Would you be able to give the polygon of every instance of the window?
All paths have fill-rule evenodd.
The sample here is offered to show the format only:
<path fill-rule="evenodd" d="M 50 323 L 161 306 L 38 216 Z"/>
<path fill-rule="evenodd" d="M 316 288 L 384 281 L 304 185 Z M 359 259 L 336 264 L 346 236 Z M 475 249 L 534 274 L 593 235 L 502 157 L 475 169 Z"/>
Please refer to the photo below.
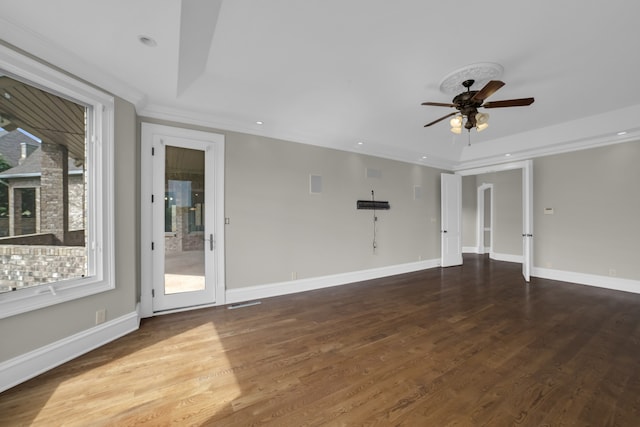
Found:
<path fill-rule="evenodd" d="M 0 178 L 0 318 L 85 296 L 113 288 L 113 163 L 113 98 L 91 87 L 0 45 Z"/>

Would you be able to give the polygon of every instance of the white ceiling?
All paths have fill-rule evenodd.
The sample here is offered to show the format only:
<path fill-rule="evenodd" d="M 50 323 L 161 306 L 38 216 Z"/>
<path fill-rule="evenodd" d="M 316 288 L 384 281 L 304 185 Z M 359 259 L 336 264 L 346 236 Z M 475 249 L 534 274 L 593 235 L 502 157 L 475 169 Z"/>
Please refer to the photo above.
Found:
<path fill-rule="evenodd" d="M 514 159 L 637 138 L 640 133 L 640 3 L 627 0 L 500 1 L 350 0 L 56 0 L 0 0 L 0 38 L 135 103 L 139 115 L 250 133 L 448 168 L 459 168 L 504 161 L 507 153 Z M 453 96 L 439 91 L 441 79 L 456 69 L 479 62 L 495 62 L 505 67 L 501 79 L 507 84 L 489 100 L 536 97 L 532 106 L 490 110 L 490 127 L 482 133 L 471 132 L 471 147 L 467 143 L 467 135 L 453 136 L 446 120 L 426 129 L 423 125 L 454 110 L 448 108 L 420 106 L 423 101 L 450 102 Z M 157 47 L 148 47 L 137 41 L 140 34 L 157 40 Z"/>

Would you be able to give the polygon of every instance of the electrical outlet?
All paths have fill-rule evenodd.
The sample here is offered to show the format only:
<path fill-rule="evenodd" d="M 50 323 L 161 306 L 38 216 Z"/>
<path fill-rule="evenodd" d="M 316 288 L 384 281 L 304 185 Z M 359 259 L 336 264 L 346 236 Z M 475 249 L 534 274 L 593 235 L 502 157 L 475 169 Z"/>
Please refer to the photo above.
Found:
<path fill-rule="evenodd" d="M 104 323 L 106 319 L 106 309 L 99 309 L 101 310 L 97 310 L 95 314 L 95 324 L 98 325 Z"/>
<path fill-rule="evenodd" d="M 291 272 L 291 280 L 296 280 L 297 278 L 297 272 Z"/>

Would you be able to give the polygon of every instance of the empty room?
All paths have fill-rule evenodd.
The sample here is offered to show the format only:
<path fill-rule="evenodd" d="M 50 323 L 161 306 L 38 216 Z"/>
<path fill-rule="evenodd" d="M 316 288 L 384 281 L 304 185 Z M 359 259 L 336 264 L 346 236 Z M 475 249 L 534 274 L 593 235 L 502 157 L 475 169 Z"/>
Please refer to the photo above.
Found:
<path fill-rule="evenodd" d="M 640 118 L 637 5 L 622 1 L 509 3 L 396 1 L 118 0 L 108 2 L 3 0 L 0 21 L 0 426 L 125 426 L 129 425 L 418 426 L 637 426 L 640 419 Z"/>

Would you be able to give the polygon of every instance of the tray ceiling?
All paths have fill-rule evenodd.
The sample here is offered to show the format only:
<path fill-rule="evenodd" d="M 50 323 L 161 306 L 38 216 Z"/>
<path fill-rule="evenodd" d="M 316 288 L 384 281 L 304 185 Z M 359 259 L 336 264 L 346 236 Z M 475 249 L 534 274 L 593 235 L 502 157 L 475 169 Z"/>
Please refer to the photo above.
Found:
<path fill-rule="evenodd" d="M 640 56 L 636 55 L 640 29 L 636 22 L 640 3 L 617 0 L 605 2 L 564 1 L 514 2 L 427 2 L 419 0 L 333 0 L 313 1 L 281 0 L 153 0 L 93 2 L 78 0 L 4 0 L 0 29 L 2 39 L 134 103 L 140 116 L 161 118 L 284 139 L 447 168 L 499 161 L 508 153 L 511 159 L 632 139 L 639 135 Z M 440 92 L 440 82 L 460 67 L 482 62 L 498 63 L 505 69 L 501 78 L 506 84 L 491 100 L 535 96 L 535 103 L 529 107 L 492 110 L 489 129 L 469 135 L 453 136 L 446 121 L 426 129 L 422 125 L 447 113 L 443 108 L 420 106 L 423 101 L 451 102 L 452 94 Z M 143 35 L 156 43 L 151 47 L 138 41 Z"/>

